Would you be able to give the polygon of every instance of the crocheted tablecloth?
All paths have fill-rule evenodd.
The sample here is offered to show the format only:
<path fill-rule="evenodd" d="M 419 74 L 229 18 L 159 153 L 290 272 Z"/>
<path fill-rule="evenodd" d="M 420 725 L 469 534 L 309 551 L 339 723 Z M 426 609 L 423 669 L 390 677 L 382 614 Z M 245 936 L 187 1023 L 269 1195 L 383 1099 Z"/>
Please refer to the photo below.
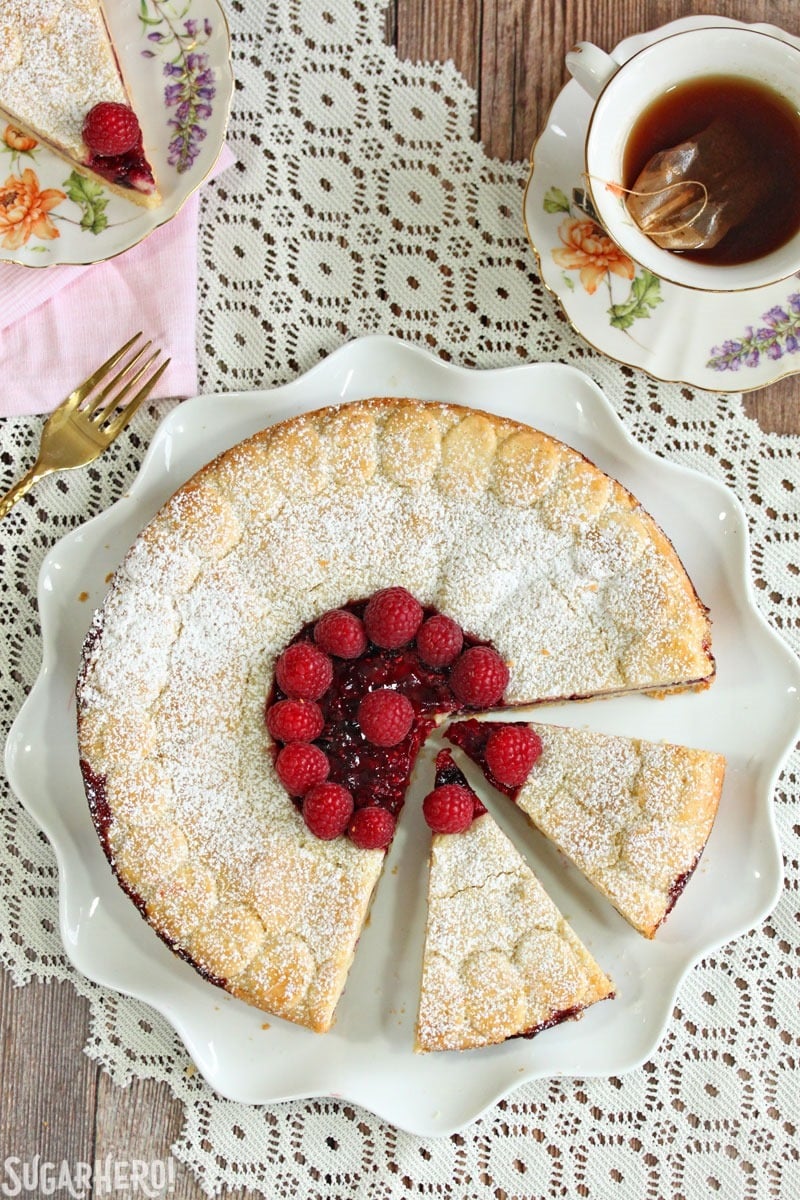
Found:
<path fill-rule="evenodd" d="M 382 0 L 268 0 L 229 6 L 237 87 L 228 138 L 238 165 L 202 194 L 198 339 L 202 391 L 261 388 L 289 381 L 349 338 L 376 331 L 395 335 L 463 364 L 485 367 L 548 360 L 573 362 L 599 383 L 631 433 L 659 454 L 724 481 L 746 506 L 752 540 L 752 573 L 762 613 L 796 651 L 800 648 L 800 483 L 796 438 L 766 435 L 743 414 L 740 397 L 705 394 L 657 381 L 601 357 L 574 334 L 538 278 L 519 215 L 528 165 L 490 162 L 470 135 L 475 96 L 451 64 L 419 66 L 401 62 L 384 43 Z M 50 848 L 11 794 L 4 796 L 0 856 L 5 902 L 0 908 L 0 950 L 15 980 L 70 979 L 92 1008 L 89 1052 L 121 1083 L 133 1075 L 166 1080 L 185 1108 L 185 1125 L 174 1150 L 211 1194 L 226 1185 L 277 1197 L 604 1197 L 622 1180 L 625 1197 L 796 1197 L 800 1192 L 797 1087 L 800 836 L 797 813 L 799 759 L 794 755 L 776 791 L 775 808 L 785 859 L 786 884 L 776 909 L 759 927 L 705 959 L 686 978 L 662 1044 L 644 1066 L 617 1079 L 553 1079 L 526 1084 L 458 1135 L 425 1141 L 390 1128 L 366 1111 L 332 1100 L 252 1107 L 220 1100 L 188 1066 L 183 1045 L 160 1017 L 75 975 L 64 955 L 57 933 L 56 869 Z M 3 533 L 3 722 L 7 728 L 40 669 L 35 580 L 44 554 L 61 535 L 114 502 L 131 482 L 167 404 L 140 414 L 113 452 L 85 471 L 47 480 L 7 518 Z M 12 419 L 2 427 L 1 488 L 9 487 L 35 455 L 41 421 Z"/>

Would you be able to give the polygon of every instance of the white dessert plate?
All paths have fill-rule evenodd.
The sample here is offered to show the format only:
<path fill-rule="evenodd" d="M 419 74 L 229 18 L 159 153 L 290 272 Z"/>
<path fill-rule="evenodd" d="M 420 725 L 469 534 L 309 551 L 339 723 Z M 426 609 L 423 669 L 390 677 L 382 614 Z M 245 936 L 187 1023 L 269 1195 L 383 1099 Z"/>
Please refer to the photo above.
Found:
<path fill-rule="evenodd" d="M 28 149 L 14 135 L 4 114 L 0 111 L 0 205 L 4 194 L 13 190 L 22 219 L 13 226 L 0 223 L 0 260 L 36 268 L 60 264 L 87 265 L 113 257 L 130 248 L 173 217 L 208 175 L 223 145 L 233 87 L 229 28 L 219 0 L 105 0 L 104 7 L 115 45 L 142 126 L 144 141 L 163 199 L 159 208 L 145 209 L 82 177 L 42 143 Z"/>
<path fill-rule="evenodd" d="M 630 262 L 595 223 L 583 183 L 585 138 L 593 101 L 575 81 L 570 81 L 558 96 L 533 150 L 522 211 L 528 238 L 537 257 L 541 280 L 556 296 L 574 329 L 598 351 L 623 363 L 640 368 L 659 379 L 684 383 L 717 392 L 740 392 L 760 388 L 800 371 L 800 278 L 794 277 L 766 287 L 730 294 L 692 290 L 668 283 Z M 674 33 L 710 25 L 743 27 L 743 23 L 716 16 L 688 17 L 624 40 L 612 52 L 622 62 L 654 41 Z M 769 24 L 750 26 L 800 46 L 800 40 Z"/>
<path fill-rule="evenodd" d="M 783 876 L 772 810 L 773 787 L 800 728 L 800 666 L 757 611 L 749 582 L 746 519 L 735 497 L 721 484 L 655 457 L 632 441 L 598 387 L 574 367 L 544 364 L 485 371 L 458 369 L 387 337 L 372 337 L 348 343 L 300 379 L 273 391 L 204 396 L 182 403 L 160 424 L 130 494 L 55 545 L 43 563 L 38 593 L 44 645 L 41 673 L 13 726 L 6 748 L 6 769 L 15 792 L 54 845 L 60 876 L 60 923 L 65 949 L 76 967 L 93 980 L 146 1001 L 172 1024 L 207 1082 L 222 1095 L 250 1104 L 316 1096 L 342 1097 L 419 1136 L 446 1134 L 464 1126 L 517 1085 L 541 1077 L 621 1074 L 648 1058 L 665 1030 L 681 980 L 701 955 L 761 921 L 775 903 Z M 574 445 L 636 493 L 673 540 L 713 617 L 718 678 L 708 691 L 656 700 L 639 696 L 537 709 L 536 718 L 714 749 L 727 755 L 728 769 L 719 814 L 704 857 L 666 925 L 651 943 L 637 934 L 530 828 L 512 804 L 481 789 L 487 804 L 524 853 L 563 912 L 617 985 L 617 998 L 536 1037 L 471 1052 L 417 1055 L 412 1050 L 421 964 L 429 836 L 421 815 L 421 797 L 431 788 L 433 747 L 424 750 L 332 1031 L 323 1037 L 250 1008 L 202 979 L 160 942 L 112 877 L 90 818 L 78 766 L 73 695 L 82 642 L 113 571 L 140 530 L 170 494 L 206 460 L 267 424 L 302 411 L 374 395 L 419 397 L 472 405 L 528 422 Z"/>

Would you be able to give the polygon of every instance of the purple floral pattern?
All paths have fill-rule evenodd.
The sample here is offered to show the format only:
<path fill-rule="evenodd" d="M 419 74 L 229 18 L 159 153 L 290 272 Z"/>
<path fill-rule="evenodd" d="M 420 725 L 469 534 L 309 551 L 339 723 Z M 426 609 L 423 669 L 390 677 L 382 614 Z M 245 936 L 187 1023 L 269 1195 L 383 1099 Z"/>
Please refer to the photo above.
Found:
<path fill-rule="evenodd" d="M 744 367 L 755 368 L 764 358 L 775 361 L 800 351 L 800 292 L 792 292 L 783 305 L 775 305 L 762 314 L 759 325 L 746 327 L 744 334 L 739 338 L 726 340 L 721 345 L 712 347 L 707 366 L 718 371 L 737 371 Z"/>
<path fill-rule="evenodd" d="M 171 114 L 167 123 L 173 131 L 168 150 L 168 162 L 181 174 L 190 169 L 200 150 L 200 146 L 206 135 L 204 124 L 212 115 L 212 102 L 215 96 L 215 79 L 208 55 L 202 49 L 213 31 L 210 20 L 185 19 L 186 5 L 181 5 L 182 13 L 175 12 L 176 5 L 160 0 L 141 0 L 140 18 L 147 32 L 148 48 L 142 51 L 143 56 L 152 58 L 159 54 L 168 58 L 163 68 L 165 78 L 164 101 Z"/>

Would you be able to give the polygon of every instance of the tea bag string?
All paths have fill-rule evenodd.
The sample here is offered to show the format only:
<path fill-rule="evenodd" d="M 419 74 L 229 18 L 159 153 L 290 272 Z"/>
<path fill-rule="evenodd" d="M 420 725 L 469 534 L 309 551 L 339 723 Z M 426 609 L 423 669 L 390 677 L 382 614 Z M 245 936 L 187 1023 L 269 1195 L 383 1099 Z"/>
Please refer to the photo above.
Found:
<path fill-rule="evenodd" d="M 679 188 L 694 187 L 701 189 L 703 199 L 700 208 L 688 219 L 678 224 L 664 225 L 661 229 L 654 225 L 646 226 L 636 220 L 637 226 L 648 235 L 670 234 L 693 226 L 699 219 L 709 204 L 709 195 L 707 186 L 700 180 L 679 180 L 657 189 L 646 191 L 626 188 L 619 183 L 584 174 L 584 178 L 587 182 L 591 180 L 608 188 L 616 196 L 630 195 L 640 197 L 652 197 L 659 196 Z M 684 198 L 680 197 L 674 202 L 674 207 L 679 208 L 685 207 L 686 203 Z"/>

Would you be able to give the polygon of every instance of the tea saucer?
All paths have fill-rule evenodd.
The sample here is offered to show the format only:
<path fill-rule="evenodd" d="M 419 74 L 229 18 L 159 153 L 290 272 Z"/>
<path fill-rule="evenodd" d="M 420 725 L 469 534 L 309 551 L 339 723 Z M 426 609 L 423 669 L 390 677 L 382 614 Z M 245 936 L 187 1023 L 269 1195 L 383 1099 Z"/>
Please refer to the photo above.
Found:
<path fill-rule="evenodd" d="M 735 293 L 700 292 L 663 281 L 629 260 L 597 225 L 583 183 L 585 137 L 593 102 L 574 80 L 565 86 L 553 105 L 545 127 L 533 147 L 523 206 L 526 234 L 538 260 L 541 280 L 557 298 L 574 329 L 598 351 L 622 363 L 640 368 L 660 380 L 683 383 L 711 391 L 740 392 L 760 388 L 800 371 L 800 274 L 768 286 Z M 624 40 L 612 52 L 622 62 L 655 40 L 681 31 L 711 25 L 746 27 L 743 23 L 719 17 L 684 18 Z M 769 24 L 751 25 L 800 47 L 800 40 Z"/>

